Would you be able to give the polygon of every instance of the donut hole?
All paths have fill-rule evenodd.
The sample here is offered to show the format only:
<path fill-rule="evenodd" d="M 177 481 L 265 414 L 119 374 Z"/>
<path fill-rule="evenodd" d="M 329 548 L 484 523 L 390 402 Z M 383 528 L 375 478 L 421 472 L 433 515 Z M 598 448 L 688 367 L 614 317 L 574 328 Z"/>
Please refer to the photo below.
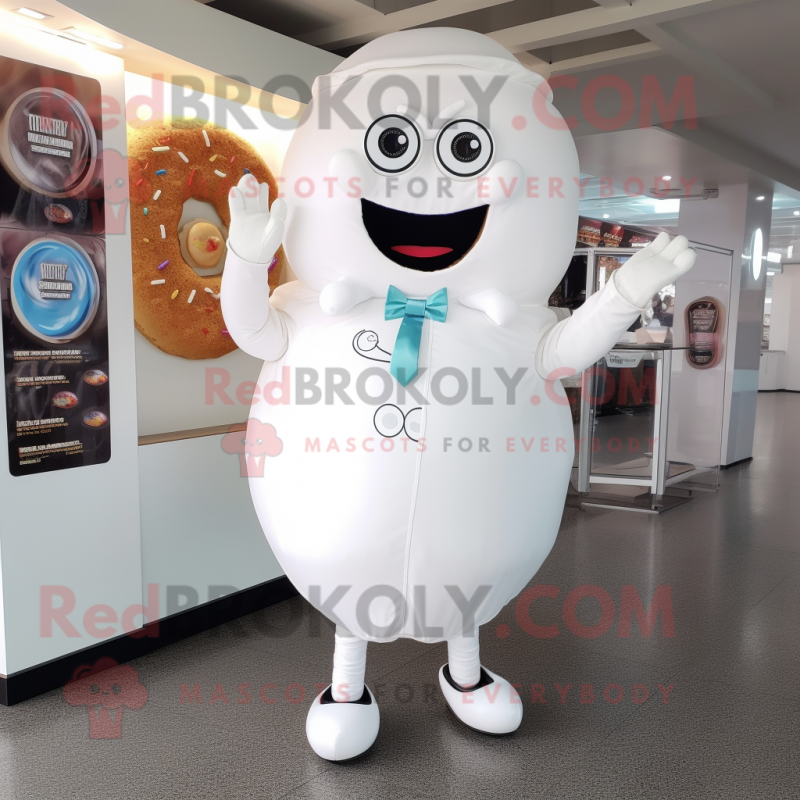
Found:
<path fill-rule="evenodd" d="M 194 198 L 190 198 L 185 201 L 178 227 L 178 234 L 182 256 L 188 265 L 202 278 L 223 273 L 227 251 L 226 242 L 228 235 L 228 230 L 211 204 Z"/>

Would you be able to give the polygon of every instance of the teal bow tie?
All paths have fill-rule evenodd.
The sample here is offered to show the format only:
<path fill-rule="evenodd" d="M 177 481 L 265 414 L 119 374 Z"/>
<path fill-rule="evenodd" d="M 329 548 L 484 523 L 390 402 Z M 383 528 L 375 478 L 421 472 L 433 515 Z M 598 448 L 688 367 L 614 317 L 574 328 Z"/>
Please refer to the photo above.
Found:
<path fill-rule="evenodd" d="M 390 372 L 404 387 L 418 374 L 418 363 L 423 321 L 424 317 L 443 323 L 446 319 L 448 305 L 446 288 L 442 288 L 425 300 L 409 299 L 394 286 L 390 286 L 387 293 L 385 309 L 385 320 L 402 318 L 390 363 Z"/>

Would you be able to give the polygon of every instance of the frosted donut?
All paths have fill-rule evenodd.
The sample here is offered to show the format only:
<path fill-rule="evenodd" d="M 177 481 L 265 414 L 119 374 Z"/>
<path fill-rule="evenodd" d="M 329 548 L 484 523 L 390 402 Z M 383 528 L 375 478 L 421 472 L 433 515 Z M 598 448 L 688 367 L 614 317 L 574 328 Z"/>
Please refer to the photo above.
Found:
<path fill-rule="evenodd" d="M 175 119 L 128 127 L 134 307 L 135 324 L 140 333 L 163 352 L 188 359 L 218 358 L 236 349 L 223 319 L 219 298 L 229 215 L 228 194 L 246 171 L 269 186 L 270 203 L 279 195 L 276 181 L 260 155 L 240 137 L 210 123 L 194 120 Z M 184 202 L 191 197 L 211 204 L 226 228 L 222 231 L 210 221 L 198 219 L 180 227 Z M 282 247 L 270 267 L 268 279 L 271 292 L 278 285 L 284 261 Z M 182 252 L 181 237 L 192 263 L 188 263 Z"/>

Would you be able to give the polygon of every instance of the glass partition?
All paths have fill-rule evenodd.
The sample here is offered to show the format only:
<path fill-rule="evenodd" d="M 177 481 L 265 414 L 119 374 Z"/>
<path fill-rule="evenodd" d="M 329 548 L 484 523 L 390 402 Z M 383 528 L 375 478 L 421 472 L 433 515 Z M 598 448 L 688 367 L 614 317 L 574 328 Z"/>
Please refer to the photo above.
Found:
<path fill-rule="evenodd" d="M 654 295 L 649 308 L 621 337 L 616 347 L 583 375 L 579 386 L 567 390 L 579 403 L 576 428 L 577 487 L 583 503 L 658 512 L 690 498 L 695 491 L 715 491 L 719 484 L 726 374 L 727 316 L 731 293 L 732 251 L 692 242 L 698 253 L 697 267 Z M 613 272 L 636 252 L 613 248 L 588 248 L 576 252 L 572 268 L 586 258 L 586 298 L 603 287 Z"/>

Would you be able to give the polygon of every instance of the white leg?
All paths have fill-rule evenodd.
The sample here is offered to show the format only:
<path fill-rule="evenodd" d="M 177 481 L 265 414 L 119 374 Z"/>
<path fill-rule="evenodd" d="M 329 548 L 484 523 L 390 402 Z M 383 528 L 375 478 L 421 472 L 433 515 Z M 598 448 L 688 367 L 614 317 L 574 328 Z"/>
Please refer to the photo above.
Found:
<path fill-rule="evenodd" d="M 461 636 L 448 640 L 448 661 L 450 674 L 454 682 L 463 687 L 475 686 L 480 681 L 480 668 L 479 639 L 477 632 L 470 636 Z"/>
<path fill-rule="evenodd" d="M 331 690 L 333 698 L 336 702 L 350 702 L 360 699 L 365 688 L 364 681 L 366 665 L 367 641 L 354 636 L 341 626 L 337 626 L 335 637 L 335 647 Z"/>
<path fill-rule="evenodd" d="M 440 670 L 439 677 L 440 685 L 447 703 L 458 719 L 474 730 L 495 735 L 511 733 L 519 727 L 522 719 L 522 705 L 520 697 L 515 688 L 507 681 L 481 665 L 479 655 L 479 639 L 476 631 L 474 635 L 457 637 L 448 641 L 448 662 Z"/>
<path fill-rule="evenodd" d="M 320 757 L 332 761 L 348 760 L 362 754 L 372 746 L 378 734 L 380 717 L 376 699 L 364 682 L 367 642 L 351 635 L 347 630 L 337 626 L 335 637 L 335 646 L 332 684 L 315 699 L 309 711 L 306 723 L 307 738 L 313 749 Z"/>

